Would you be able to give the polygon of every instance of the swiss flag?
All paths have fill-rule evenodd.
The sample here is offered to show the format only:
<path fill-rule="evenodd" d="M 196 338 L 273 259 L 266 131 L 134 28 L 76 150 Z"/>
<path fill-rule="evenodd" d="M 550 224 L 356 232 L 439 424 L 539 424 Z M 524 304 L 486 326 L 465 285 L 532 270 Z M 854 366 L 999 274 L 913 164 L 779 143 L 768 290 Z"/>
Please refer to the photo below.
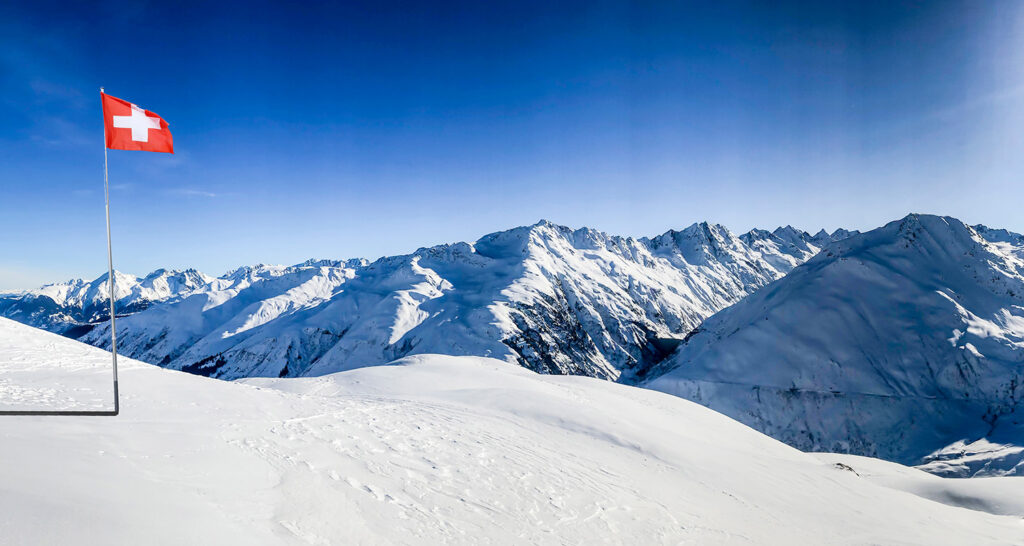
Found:
<path fill-rule="evenodd" d="M 101 92 L 105 128 L 106 148 L 113 149 L 173 153 L 173 140 L 166 121 L 158 115 L 126 101 Z"/>

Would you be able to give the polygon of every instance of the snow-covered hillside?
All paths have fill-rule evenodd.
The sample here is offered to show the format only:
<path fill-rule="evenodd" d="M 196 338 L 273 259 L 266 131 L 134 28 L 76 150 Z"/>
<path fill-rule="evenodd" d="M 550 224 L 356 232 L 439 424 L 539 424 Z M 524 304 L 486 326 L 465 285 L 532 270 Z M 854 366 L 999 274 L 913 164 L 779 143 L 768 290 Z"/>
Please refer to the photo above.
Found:
<path fill-rule="evenodd" d="M 615 237 L 587 228 L 575 230 L 542 221 L 538 224 L 488 235 L 475 242 L 438 246 L 372 262 L 308 262 L 294 267 L 248 267 L 177 295 L 118 321 L 120 348 L 127 355 L 162 366 L 220 378 L 315 376 L 421 353 L 485 356 L 510 361 L 544 373 L 585 375 L 609 379 L 630 379 L 665 357 L 700 321 L 779 277 L 818 252 L 821 244 L 849 233 L 807 235 L 790 227 L 735 236 L 722 226 L 702 223 L 650 239 Z M 81 336 L 82 340 L 102 347 L 109 341 L 109 326 L 102 324 Z M 24 310 L 16 319 L 36 316 Z"/>
<path fill-rule="evenodd" d="M 970 227 L 949 217 L 911 215 L 876 230 L 835 243 L 784 278 L 707 320 L 656 373 L 666 372 L 645 385 L 697 401 L 801 449 L 856 453 L 905 462 L 928 462 L 927 469 L 951 475 L 1017 472 L 1024 436 L 1024 238 L 1004 231 Z M 1002 446 L 987 459 L 964 460 L 971 450 L 984 452 L 984 445 L 965 446 L 984 437 Z"/>
<path fill-rule="evenodd" d="M 665 394 L 587 378 L 544 376 L 498 360 L 423 355 L 380 366 L 309 379 L 257 379 L 226 383 L 123 359 L 121 379 L 122 415 L 115 418 L 0 417 L 5 462 L 0 467 L 0 537 L 11 544 L 596 544 L 1013 544 L 1024 538 L 1021 505 L 1024 481 L 1009 477 L 978 481 L 964 497 L 964 489 L 941 478 L 886 479 L 909 471 L 893 464 L 882 477 L 873 461 L 851 462 L 852 471 L 789 447 L 696 404 Z M 84 397 L 87 406 L 109 382 L 109 354 L 66 338 L 0 319 L 0 367 L 2 375 L 53 386 L 58 397 Z"/>

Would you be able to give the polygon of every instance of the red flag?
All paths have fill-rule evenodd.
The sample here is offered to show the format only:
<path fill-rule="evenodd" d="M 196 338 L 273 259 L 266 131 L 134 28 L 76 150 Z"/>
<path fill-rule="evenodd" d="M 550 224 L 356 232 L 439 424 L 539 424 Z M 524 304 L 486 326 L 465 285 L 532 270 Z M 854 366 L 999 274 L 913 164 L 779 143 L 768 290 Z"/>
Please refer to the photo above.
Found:
<path fill-rule="evenodd" d="M 105 127 L 106 147 L 112 149 L 173 153 L 173 140 L 166 121 L 158 115 L 121 99 L 101 93 Z"/>

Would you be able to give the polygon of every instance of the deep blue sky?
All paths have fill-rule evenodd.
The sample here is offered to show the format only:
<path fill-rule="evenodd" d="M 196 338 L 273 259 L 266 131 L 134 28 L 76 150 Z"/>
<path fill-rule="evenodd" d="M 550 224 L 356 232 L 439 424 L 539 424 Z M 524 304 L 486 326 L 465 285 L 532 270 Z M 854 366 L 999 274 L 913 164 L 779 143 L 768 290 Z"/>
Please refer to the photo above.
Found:
<path fill-rule="evenodd" d="M 711 5 L 519 2 L 321 4 L 131 3 L 85 7 L 83 3 L 0 7 L 0 288 L 23 288 L 76 276 L 95 277 L 105 270 L 102 186 L 102 130 L 98 87 L 158 113 L 170 122 L 178 154 L 110 152 L 116 268 L 141 275 L 158 267 L 195 267 L 212 274 L 251 263 L 295 263 L 311 257 L 377 257 L 547 219 L 575 227 L 586 225 L 622 235 L 651 235 L 706 219 L 737 230 L 791 224 L 803 229 L 871 228 L 912 211 L 946 214 L 1024 232 L 1024 4 L 1017 2 L 853 2 L 828 6 L 715 2 Z"/>

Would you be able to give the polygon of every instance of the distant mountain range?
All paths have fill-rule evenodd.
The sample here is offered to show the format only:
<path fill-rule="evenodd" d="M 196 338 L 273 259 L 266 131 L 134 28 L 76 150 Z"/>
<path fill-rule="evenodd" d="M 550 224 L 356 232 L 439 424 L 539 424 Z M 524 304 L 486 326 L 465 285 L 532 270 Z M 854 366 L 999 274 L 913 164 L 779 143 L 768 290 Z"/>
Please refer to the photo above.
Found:
<path fill-rule="evenodd" d="M 96 323 L 109 320 L 109 300 L 108 273 L 91 282 L 76 279 L 21 293 L 0 294 L 0 316 L 5 316 L 33 326 L 74 337 L 76 332 L 84 331 Z M 118 314 L 128 314 L 140 311 L 155 303 L 166 301 L 174 297 L 188 294 L 211 284 L 215 279 L 192 269 L 181 271 L 171 271 L 160 269 L 143 278 L 139 278 L 115 271 L 115 296 Z"/>
<path fill-rule="evenodd" d="M 115 281 L 118 319 L 119 349 L 129 356 L 175 369 L 222 378 L 319 375 L 422 353 L 497 357 L 543 373 L 586 375 L 608 379 L 627 379 L 640 376 L 670 353 L 681 339 L 705 318 L 788 273 L 827 244 L 850 235 L 846 230 L 813 235 L 788 227 L 773 231 L 755 230 L 737 237 L 720 225 L 701 223 L 652 238 L 617 237 L 587 228 L 575 230 L 545 222 L 488 235 L 473 243 L 442 245 L 380 260 L 310 261 L 290 267 L 266 266 L 245 267 L 216 278 L 194 271 L 157 271 L 142 279 L 117 273 Z M 0 315 L 104 347 L 109 343 L 106 274 L 92 282 L 72 281 L 0 298 Z"/>

